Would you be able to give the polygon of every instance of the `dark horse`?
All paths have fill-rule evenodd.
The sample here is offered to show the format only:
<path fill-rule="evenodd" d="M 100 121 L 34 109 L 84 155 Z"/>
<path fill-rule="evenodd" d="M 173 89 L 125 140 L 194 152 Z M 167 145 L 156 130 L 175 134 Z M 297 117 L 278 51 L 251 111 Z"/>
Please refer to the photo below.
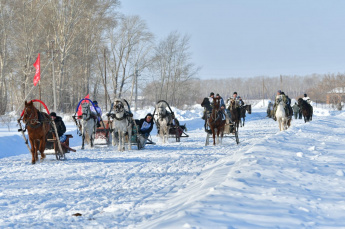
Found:
<path fill-rule="evenodd" d="M 241 112 L 239 107 L 237 106 L 236 105 L 236 101 L 232 99 L 230 102 L 229 108 L 231 116 L 231 121 L 235 123 L 235 128 L 236 132 L 238 131 L 239 127 L 239 125 L 241 117 Z"/>
<path fill-rule="evenodd" d="M 251 115 L 251 105 L 243 105 L 245 106 L 241 106 L 240 111 L 240 124 L 241 128 L 243 126 L 244 128 L 246 113 L 247 111 L 249 115 L 250 113 Z"/>
<path fill-rule="evenodd" d="M 306 101 L 301 98 L 299 98 L 298 101 L 298 105 L 302 112 L 304 119 L 305 122 L 308 122 L 312 120 L 313 111 L 312 110 L 312 106 Z"/>
<path fill-rule="evenodd" d="M 35 164 L 38 160 L 38 149 L 41 154 L 41 161 L 43 161 L 45 157 L 44 151 L 46 147 L 46 143 L 47 139 L 46 137 L 48 133 L 51 129 L 51 118 L 47 113 L 41 112 L 34 106 L 32 101 L 29 102 L 25 101 L 25 105 L 23 117 L 23 121 L 28 131 L 28 135 L 31 146 L 32 164 Z"/>
<path fill-rule="evenodd" d="M 217 145 L 219 142 L 219 135 L 221 135 L 221 142 L 223 137 L 224 127 L 226 122 L 225 118 L 223 121 L 223 114 L 220 110 L 220 98 L 213 98 L 213 105 L 212 112 L 209 118 L 208 119 L 208 123 L 212 132 L 213 140 L 213 145 L 216 145 L 216 133 L 217 135 Z"/>

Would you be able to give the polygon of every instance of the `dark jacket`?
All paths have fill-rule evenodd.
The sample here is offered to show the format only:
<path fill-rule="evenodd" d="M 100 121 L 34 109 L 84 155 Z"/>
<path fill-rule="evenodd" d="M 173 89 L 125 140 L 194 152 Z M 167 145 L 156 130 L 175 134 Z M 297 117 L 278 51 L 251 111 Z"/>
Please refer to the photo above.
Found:
<path fill-rule="evenodd" d="M 66 132 L 66 128 L 64 123 L 61 117 L 60 116 L 56 116 L 55 120 L 54 120 L 57 130 L 59 137 L 60 137 Z"/>
<path fill-rule="evenodd" d="M 146 119 L 147 115 L 144 117 L 146 118 L 140 119 L 139 124 L 139 131 L 142 133 L 148 133 L 148 134 L 152 131 L 154 123 L 153 121 L 153 117 L 150 121 L 149 124 L 151 124 L 151 125 L 148 129 L 144 130 L 141 130 L 141 129 L 143 125 L 145 121 L 146 123 Z"/>

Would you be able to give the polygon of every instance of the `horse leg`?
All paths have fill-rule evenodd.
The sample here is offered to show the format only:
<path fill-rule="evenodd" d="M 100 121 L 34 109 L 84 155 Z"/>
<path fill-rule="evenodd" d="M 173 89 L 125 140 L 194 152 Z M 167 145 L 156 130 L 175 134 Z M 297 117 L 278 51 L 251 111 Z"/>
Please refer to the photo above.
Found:
<path fill-rule="evenodd" d="M 131 144 L 132 132 L 132 128 L 131 127 L 133 126 L 130 126 L 130 130 L 128 130 L 128 150 L 131 150 Z"/>
<path fill-rule="evenodd" d="M 83 151 L 84 147 L 85 137 L 85 133 L 83 133 L 82 136 L 82 146 L 81 148 Z"/>
<path fill-rule="evenodd" d="M 212 128 L 213 144 L 215 146 L 216 145 L 215 136 L 215 129 Z"/>
<path fill-rule="evenodd" d="M 32 164 L 35 164 L 36 163 L 35 150 L 35 144 L 34 146 L 35 143 L 33 139 L 31 138 L 29 138 L 30 143 L 31 147 L 32 162 Z"/>
<path fill-rule="evenodd" d="M 243 128 L 245 124 L 245 117 L 243 117 Z"/>
<path fill-rule="evenodd" d="M 44 138 L 43 137 L 40 141 L 39 150 L 41 154 L 41 162 L 45 159 L 46 155 L 45 156 L 44 151 L 46 146 L 46 142 Z"/>
<path fill-rule="evenodd" d="M 123 136 L 122 132 L 119 130 L 118 131 L 119 142 L 118 147 L 118 151 L 122 151 Z"/>

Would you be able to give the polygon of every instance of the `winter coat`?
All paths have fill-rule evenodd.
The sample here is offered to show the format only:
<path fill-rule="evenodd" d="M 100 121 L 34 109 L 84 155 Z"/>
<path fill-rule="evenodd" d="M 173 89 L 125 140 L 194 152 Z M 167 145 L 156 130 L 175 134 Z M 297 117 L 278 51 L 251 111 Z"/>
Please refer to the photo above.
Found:
<path fill-rule="evenodd" d="M 308 97 L 303 97 L 303 101 L 304 99 L 307 103 L 308 102 L 309 105 L 311 102 L 310 98 Z"/>
<path fill-rule="evenodd" d="M 292 107 L 294 113 L 299 113 L 300 109 L 299 106 L 295 103 Z"/>
<path fill-rule="evenodd" d="M 60 137 L 66 132 L 66 128 L 64 123 L 61 117 L 60 116 L 56 116 L 56 118 L 54 120 L 56 127 L 59 137 Z"/>
<path fill-rule="evenodd" d="M 98 119 L 98 121 L 100 121 L 102 116 L 102 111 L 100 107 L 96 106 L 95 107 L 95 108 L 91 104 L 90 109 L 92 113 L 93 111 L 94 115 L 95 113 Z M 96 110 L 94 109 L 96 108 Z M 98 112 L 98 116 L 97 114 Z"/>
<path fill-rule="evenodd" d="M 283 102 L 286 104 L 288 103 L 288 101 L 285 95 L 281 95 L 282 97 Z M 278 101 L 280 95 L 277 95 L 275 100 L 275 104 L 276 106 L 279 102 Z"/>
<path fill-rule="evenodd" d="M 141 119 L 140 118 L 139 125 L 140 132 L 144 134 L 144 133 L 148 133 L 148 134 L 152 131 L 154 123 L 153 122 L 153 118 L 149 121 L 151 122 L 147 122 L 146 120 L 147 116 L 146 114 L 145 118 Z"/>

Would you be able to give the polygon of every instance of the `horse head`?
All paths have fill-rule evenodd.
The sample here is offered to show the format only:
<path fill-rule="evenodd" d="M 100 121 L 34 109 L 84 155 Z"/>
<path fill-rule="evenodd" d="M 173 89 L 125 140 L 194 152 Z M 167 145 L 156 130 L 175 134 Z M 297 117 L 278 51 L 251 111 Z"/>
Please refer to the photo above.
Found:
<path fill-rule="evenodd" d="M 114 108 L 114 112 L 117 114 L 123 113 L 125 111 L 124 104 L 120 99 L 116 99 L 118 100 L 115 100 L 113 108 Z"/>
<path fill-rule="evenodd" d="M 219 110 L 220 106 L 220 99 L 218 98 L 213 98 L 213 109 L 217 111 Z"/>
<path fill-rule="evenodd" d="M 299 98 L 298 101 L 298 106 L 301 108 L 304 104 L 305 101 L 301 98 Z"/>
<path fill-rule="evenodd" d="M 38 118 L 37 110 L 33 104 L 33 102 L 31 101 L 29 102 L 25 101 L 25 105 L 23 117 L 23 121 L 25 124 L 31 120 L 37 120 Z"/>
<path fill-rule="evenodd" d="M 166 105 L 162 102 L 161 102 L 157 104 L 157 113 L 159 117 L 160 118 L 164 118 L 167 114 Z"/>
<path fill-rule="evenodd" d="M 235 110 L 236 106 L 236 102 L 233 98 L 232 100 L 231 98 L 229 108 L 230 111 Z"/>
<path fill-rule="evenodd" d="M 81 104 L 82 108 L 82 118 L 83 120 L 87 120 L 90 119 L 91 113 L 91 112 L 90 108 L 89 103 L 86 102 Z"/>

